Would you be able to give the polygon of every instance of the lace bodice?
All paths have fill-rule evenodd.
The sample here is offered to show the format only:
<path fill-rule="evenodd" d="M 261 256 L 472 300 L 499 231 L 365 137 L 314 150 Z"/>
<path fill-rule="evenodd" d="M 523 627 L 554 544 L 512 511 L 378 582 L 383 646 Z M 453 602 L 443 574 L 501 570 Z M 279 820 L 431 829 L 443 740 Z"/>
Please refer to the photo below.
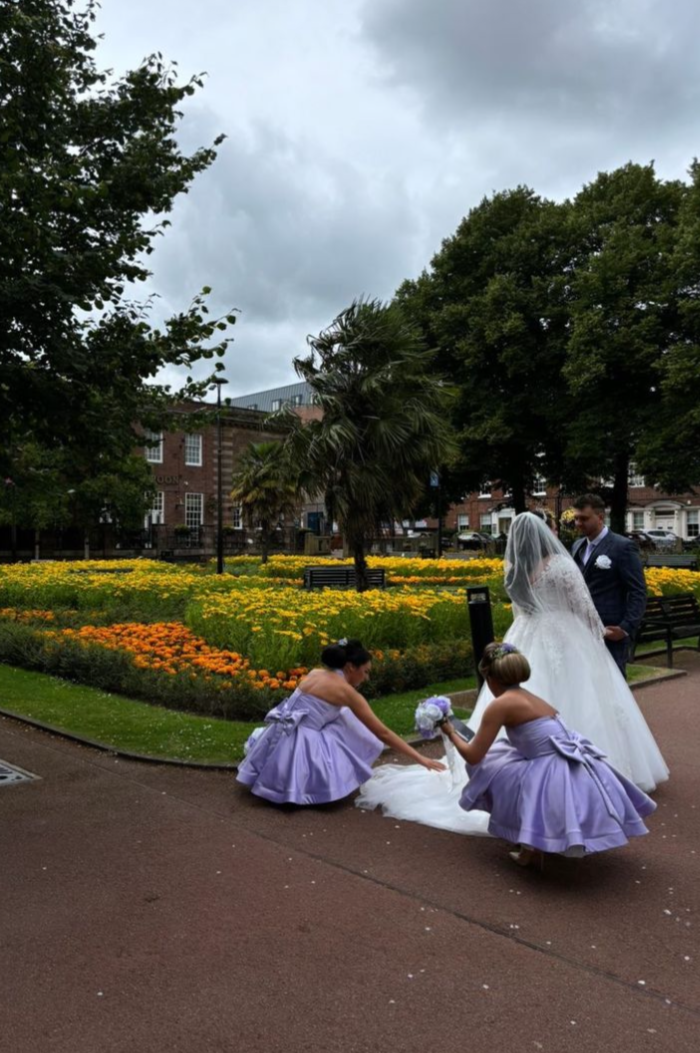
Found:
<path fill-rule="evenodd" d="M 532 581 L 532 592 L 537 604 L 536 610 L 532 612 L 520 611 L 514 604 L 514 613 L 521 615 L 525 613 L 553 614 L 562 613 L 573 614 L 597 637 L 602 638 L 604 634 L 604 627 L 594 605 L 582 575 L 572 558 L 564 555 L 554 555 L 541 564 L 541 568 Z"/>

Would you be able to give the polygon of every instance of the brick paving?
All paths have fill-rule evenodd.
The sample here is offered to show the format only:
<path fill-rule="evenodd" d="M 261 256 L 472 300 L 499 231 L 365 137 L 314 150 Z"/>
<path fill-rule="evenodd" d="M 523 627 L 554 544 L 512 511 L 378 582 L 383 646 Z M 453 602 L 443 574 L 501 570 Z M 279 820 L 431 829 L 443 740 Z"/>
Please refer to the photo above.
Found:
<path fill-rule="evenodd" d="M 40 775 L 39 781 L 0 788 L 0 1050 L 16 1053 L 207 1053 L 212 1052 L 359 1053 L 545 1050 L 555 1053 L 689 1053 L 700 1048 L 700 951 L 697 922 L 700 905 L 700 771 L 697 760 L 700 656 L 685 651 L 678 661 L 688 677 L 642 688 L 637 696 L 672 770 L 671 780 L 655 794 L 659 808 L 649 821 L 651 835 L 622 850 L 576 864 L 563 861 L 540 874 L 511 865 L 502 842 L 473 839 L 360 812 L 348 802 L 316 809 L 276 809 L 247 795 L 227 773 L 177 769 L 122 760 L 4 718 L 0 720 L 0 759 Z"/>

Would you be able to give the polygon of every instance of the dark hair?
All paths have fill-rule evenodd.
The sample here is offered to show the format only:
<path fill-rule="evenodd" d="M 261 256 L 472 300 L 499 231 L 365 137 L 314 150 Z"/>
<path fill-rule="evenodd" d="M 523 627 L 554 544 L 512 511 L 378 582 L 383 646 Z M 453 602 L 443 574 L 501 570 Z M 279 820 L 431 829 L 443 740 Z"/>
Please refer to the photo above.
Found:
<path fill-rule="evenodd" d="M 479 671 L 484 678 L 492 677 L 505 687 L 513 686 L 529 679 L 531 675 L 531 670 L 527 658 L 511 644 L 501 644 L 495 642 L 487 645 L 478 667 Z"/>
<path fill-rule="evenodd" d="M 599 495 L 591 493 L 586 493 L 579 496 L 574 500 L 573 505 L 574 509 L 579 510 L 589 507 L 599 514 L 604 514 L 606 506 L 604 501 Z"/>
<path fill-rule="evenodd" d="M 370 654 L 356 638 L 327 646 L 321 653 L 321 660 L 326 667 L 335 670 L 341 670 L 349 663 L 358 668 L 371 660 Z"/>

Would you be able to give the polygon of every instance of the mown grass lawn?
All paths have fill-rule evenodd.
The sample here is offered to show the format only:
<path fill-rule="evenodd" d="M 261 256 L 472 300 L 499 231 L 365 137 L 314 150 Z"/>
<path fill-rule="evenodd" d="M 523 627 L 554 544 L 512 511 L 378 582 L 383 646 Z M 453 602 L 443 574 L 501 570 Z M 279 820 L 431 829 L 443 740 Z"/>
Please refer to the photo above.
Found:
<path fill-rule="evenodd" d="M 0 708 L 119 750 L 168 759 L 217 763 L 237 763 L 243 757 L 243 745 L 256 723 L 229 721 L 192 715 L 141 702 L 50 676 L 0 664 Z M 462 679 L 396 695 L 373 702 L 373 707 L 381 719 L 400 735 L 412 735 L 415 704 L 426 696 L 465 690 L 475 685 L 473 679 Z"/>
<path fill-rule="evenodd" d="M 243 758 L 243 745 L 256 723 L 231 721 L 192 715 L 141 702 L 43 674 L 26 671 L 0 663 L 0 708 L 118 750 L 167 759 L 225 764 L 235 764 Z M 371 704 L 378 717 L 398 734 L 410 738 L 414 738 L 414 713 L 417 702 L 433 694 L 450 694 L 475 688 L 475 678 L 466 678 L 437 684 L 376 700 Z M 628 667 L 630 682 L 664 674 L 666 668 L 635 665 Z M 457 715 L 465 719 L 470 710 L 456 709 Z"/>

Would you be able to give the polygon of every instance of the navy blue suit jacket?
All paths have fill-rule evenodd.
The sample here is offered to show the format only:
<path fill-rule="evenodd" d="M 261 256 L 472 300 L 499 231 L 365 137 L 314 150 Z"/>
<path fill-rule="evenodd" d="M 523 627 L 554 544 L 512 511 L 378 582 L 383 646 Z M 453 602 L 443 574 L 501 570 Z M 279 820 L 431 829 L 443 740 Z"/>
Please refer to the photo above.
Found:
<path fill-rule="evenodd" d="M 581 553 L 586 542 L 585 538 L 578 539 L 572 547 L 572 556 L 582 571 L 596 609 L 605 626 L 620 626 L 632 639 L 641 623 L 646 608 L 647 596 L 645 578 L 637 546 L 630 540 L 609 531 L 604 539 L 596 546 L 586 565 L 582 564 Z"/>

